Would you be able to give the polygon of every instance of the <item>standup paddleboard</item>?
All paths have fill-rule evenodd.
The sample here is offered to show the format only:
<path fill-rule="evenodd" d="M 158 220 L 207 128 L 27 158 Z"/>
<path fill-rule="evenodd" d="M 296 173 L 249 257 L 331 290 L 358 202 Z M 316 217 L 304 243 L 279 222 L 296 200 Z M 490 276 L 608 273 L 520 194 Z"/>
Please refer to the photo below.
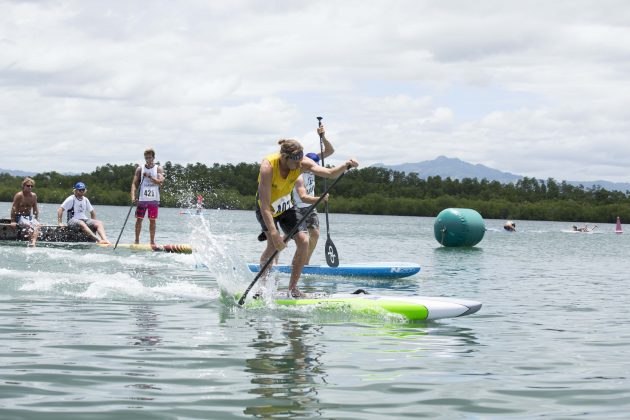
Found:
<path fill-rule="evenodd" d="M 476 313 L 481 309 L 482 303 L 470 300 L 440 297 L 408 296 L 409 297 L 363 294 L 334 294 L 330 295 L 315 295 L 297 299 L 285 297 L 286 295 L 278 296 L 274 301 L 278 306 L 313 307 L 319 309 L 342 310 L 362 314 L 398 314 L 411 321 L 432 320 L 464 316 Z M 245 307 L 260 307 L 265 305 L 265 301 L 261 299 L 250 299 L 245 303 Z"/>
<path fill-rule="evenodd" d="M 419 272 L 421 268 L 419 264 L 400 262 L 387 262 L 377 263 L 362 263 L 343 265 L 336 267 L 330 267 L 323 265 L 305 265 L 301 274 L 317 275 L 340 276 L 355 276 L 368 277 L 391 278 L 401 278 L 410 276 Z M 283 273 L 291 273 L 291 265 L 281 264 L 273 266 L 273 270 Z M 257 272 L 261 269 L 259 264 L 250 263 L 248 266 L 251 272 Z"/>
<path fill-rule="evenodd" d="M 188 244 L 171 244 L 161 245 L 139 244 L 118 244 L 116 248 L 122 248 L 129 249 L 135 251 L 145 251 L 162 252 L 173 253 L 192 254 L 192 246 Z M 106 248 L 114 249 L 114 244 L 97 244 L 98 246 Z"/>

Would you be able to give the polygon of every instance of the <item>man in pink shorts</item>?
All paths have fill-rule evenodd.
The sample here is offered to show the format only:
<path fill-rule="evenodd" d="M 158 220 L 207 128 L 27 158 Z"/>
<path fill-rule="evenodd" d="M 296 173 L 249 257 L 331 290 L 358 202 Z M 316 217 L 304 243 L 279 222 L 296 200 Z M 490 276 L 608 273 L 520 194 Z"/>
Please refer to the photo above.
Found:
<path fill-rule="evenodd" d="M 155 151 L 151 148 L 144 151 L 145 164 L 137 166 L 133 179 L 131 187 L 131 199 L 133 203 L 137 203 L 135 233 L 135 243 L 139 244 L 140 235 L 144 218 L 148 209 L 148 215 L 150 226 L 150 244 L 155 245 L 156 220 L 158 216 L 158 210 L 160 198 L 160 193 L 159 189 L 165 179 L 163 170 L 160 166 L 155 164 Z M 136 191 L 139 187 L 139 197 L 136 199 Z"/>

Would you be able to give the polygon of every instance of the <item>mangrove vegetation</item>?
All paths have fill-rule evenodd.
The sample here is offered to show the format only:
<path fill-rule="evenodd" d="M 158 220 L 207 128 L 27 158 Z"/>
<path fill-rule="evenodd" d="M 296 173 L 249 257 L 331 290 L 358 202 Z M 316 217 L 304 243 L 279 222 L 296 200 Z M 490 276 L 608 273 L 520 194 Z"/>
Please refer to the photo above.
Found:
<path fill-rule="evenodd" d="M 408 174 L 383 168 L 369 167 L 349 171 L 330 194 L 329 208 L 331 212 L 382 215 L 436 216 L 441 210 L 451 207 L 473 208 L 485 218 L 504 219 L 613 223 L 618 215 L 624 220 L 630 220 L 630 192 L 608 191 L 600 187 L 585 188 L 552 179 L 542 180 L 526 177 L 514 183 L 503 184 L 496 181 L 433 177 L 421 178 L 415 173 Z M 204 206 L 208 208 L 241 209 L 252 209 L 257 186 L 259 163 L 217 164 L 210 166 L 200 163 L 183 165 L 166 162 L 163 166 L 166 177 L 162 190 L 162 207 L 187 207 L 195 204 L 198 193 L 204 197 Z M 60 203 L 71 193 L 73 184 L 80 180 L 88 185 L 87 197 L 96 205 L 130 205 L 130 187 L 135 168 L 134 164 L 120 165 L 106 164 L 91 172 L 78 175 L 66 175 L 55 172 L 40 173 L 32 177 L 36 182 L 35 190 L 41 203 Z M 15 193 L 20 190 L 23 177 L 0 173 L 0 201 L 11 202 Z M 317 182 L 317 194 L 322 192 L 323 182 Z"/>

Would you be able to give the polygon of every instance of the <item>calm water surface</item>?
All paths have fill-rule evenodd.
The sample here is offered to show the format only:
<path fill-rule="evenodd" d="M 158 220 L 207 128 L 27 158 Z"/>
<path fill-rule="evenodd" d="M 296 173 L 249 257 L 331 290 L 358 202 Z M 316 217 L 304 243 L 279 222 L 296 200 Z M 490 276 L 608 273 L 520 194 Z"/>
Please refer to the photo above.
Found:
<path fill-rule="evenodd" d="M 324 418 L 353 419 L 404 418 L 626 418 L 630 408 L 630 338 L 627 289 L 630 266 L 630 234 L 614 235 L 614 225 L 599 225 L 597 234 L 567 234 L 568 223 L 517 221 L 518 233 L 502 232 L 502 220 L 486 220 L 487 234 L 476 248 L 442 249 L 433 237 L 433 218 L 331 215 L 331 236 L 344 263 L 379 261 L 418 262 L 423 271 L 407 279 L 391 280 L 304 277 L 303 289 L 348 292 L 362 287 L 378 294 L 450 296 L 483 301 L 482 311 L 469 317 L 413 324 L 396 319 L 291 309 L 239 309 L 219 292 L 243 290 L 253 278 L 243 265 L 258 259 L 263 245 L 256 241 L 258 225 L 252 212 L 212 210 L 202 218 L 179 215 L 178 209 L 160 209 L 158 243 L 192 243 L 198 251 L 192 255 L 174 255 L 101 249 L 85 245 L 27 248 L 23 245 L 0 244 L 0 419 L 111 419 Z M 128 208 L 100 206 L 95 209 L 115 241 Z M 56 206 L 42 205 L 43 222 L 54 223 Z M 132 242 L 132 219 L 120 242 Z M 325 263 L 321 243 L 312 261 Z M 0 211 L 8 215 L 10 203 L 0 203 Z M 279 275 L 280 288 L 285 288 L 289 277 Z M 288 263 L 294 247 L 280 258 Z M 149 240 L 146 221 L 142 240 Z"/>

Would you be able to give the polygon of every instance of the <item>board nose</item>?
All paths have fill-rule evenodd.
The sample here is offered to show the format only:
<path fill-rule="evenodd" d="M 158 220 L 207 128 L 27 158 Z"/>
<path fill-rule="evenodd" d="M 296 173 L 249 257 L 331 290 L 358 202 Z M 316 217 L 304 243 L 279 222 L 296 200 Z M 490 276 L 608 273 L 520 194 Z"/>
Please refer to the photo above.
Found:
<path fill-rule="evenodd" d="M 483 303 L 479 302 L 471 301 L 467 301 L 463 303 L 467 308 L 468 306 L 468 310 L 458 316 L 464 316 L 476 313 L 477 312 L 481 309 Z"/>

